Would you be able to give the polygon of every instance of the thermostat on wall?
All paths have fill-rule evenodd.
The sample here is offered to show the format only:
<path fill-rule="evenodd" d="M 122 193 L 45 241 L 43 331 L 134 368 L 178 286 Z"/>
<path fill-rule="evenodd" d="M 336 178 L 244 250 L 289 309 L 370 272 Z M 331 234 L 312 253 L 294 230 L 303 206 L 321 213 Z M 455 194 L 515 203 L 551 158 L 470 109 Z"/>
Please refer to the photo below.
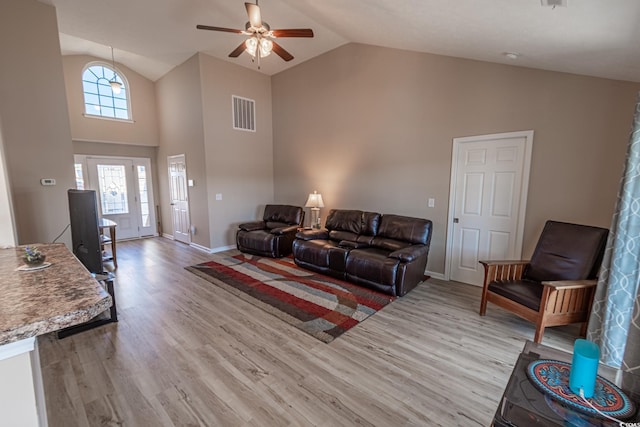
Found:
<path fill-rule="evenodd" d="M 52 178 L 44 178 L 40 180 L 42 186 L 52 186 L 56 185 L 56 180 Z"/>

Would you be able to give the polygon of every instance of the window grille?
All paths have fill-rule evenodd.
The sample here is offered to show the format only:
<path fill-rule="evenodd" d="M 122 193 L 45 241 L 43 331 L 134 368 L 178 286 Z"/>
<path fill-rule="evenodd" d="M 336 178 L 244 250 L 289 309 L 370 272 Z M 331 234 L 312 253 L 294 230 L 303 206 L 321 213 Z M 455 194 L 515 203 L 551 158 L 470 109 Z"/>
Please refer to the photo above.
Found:
<path fill-rule="evenodd" d="M 118 73 L 109 66 L 101 64 L 94 64 L 89 66 L 84 70 L 82 78 L 85 106 L 85 115 L 109 118 L 120 120 L 130 120 L 130 106 L 128 96 L 128 88 L 126 83 Z M 117 82 L 121 83 L 121 91 L 117 94 L 113 92 L 110 81 L 114 79 L 114 74 Z"/>
<path fill-rule="evenodd" d="M 255 119 L 255 101 L 250 99 L 239 97 L 234 95 L 232 96 L 233 116 L 233 129 L 256 132 Z"/>

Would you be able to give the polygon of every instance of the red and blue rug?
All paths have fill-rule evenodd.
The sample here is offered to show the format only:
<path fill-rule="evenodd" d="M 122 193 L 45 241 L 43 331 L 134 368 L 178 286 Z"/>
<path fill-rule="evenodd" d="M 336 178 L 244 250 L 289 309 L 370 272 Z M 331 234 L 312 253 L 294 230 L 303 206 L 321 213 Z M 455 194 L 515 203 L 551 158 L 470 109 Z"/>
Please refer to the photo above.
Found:
<path fill-rule="evenodd" d="M 395 299 L 394 297 L 336 279 L 309 271 L 296 266 L 292 258 L 275 259 L 249 255 L 234 250 L 213 254 L 211 261 L 185 268 L 189 271 L 243 299 L 324 342 L 328 343 L 381 309 Z"/>

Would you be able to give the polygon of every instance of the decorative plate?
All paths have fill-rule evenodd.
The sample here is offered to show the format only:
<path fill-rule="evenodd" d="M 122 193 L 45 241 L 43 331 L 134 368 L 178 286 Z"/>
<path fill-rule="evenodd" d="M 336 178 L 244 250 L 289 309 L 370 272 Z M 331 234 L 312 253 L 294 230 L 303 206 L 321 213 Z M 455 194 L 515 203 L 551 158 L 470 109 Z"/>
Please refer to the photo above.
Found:
<path fill-rule="evenodd" d="M 45 262 L 41 264 L 36 266 L 23 265 L 17 268 L 16 271 L 31 271 L 40 270 L 48 267 L 52 265 L 52 264 L 48 262 Z"/>
<path fill-rule="evenodd" d="M 569 386 L 569 377 L 571 364 L 553 360 L 542 359 L 531 362 L 527 369 L 527 375 L 536 387 L 556 400 L 574 409 L 596 417 L 603 417 L 582 400 L 580 396 L 572 392 Z M 617 418 L 627 418 L 635 414 L 635 405 L 616 385 L 598 375 L 593 397 L 588 399 L 593 406 L 606 415 Z"/>

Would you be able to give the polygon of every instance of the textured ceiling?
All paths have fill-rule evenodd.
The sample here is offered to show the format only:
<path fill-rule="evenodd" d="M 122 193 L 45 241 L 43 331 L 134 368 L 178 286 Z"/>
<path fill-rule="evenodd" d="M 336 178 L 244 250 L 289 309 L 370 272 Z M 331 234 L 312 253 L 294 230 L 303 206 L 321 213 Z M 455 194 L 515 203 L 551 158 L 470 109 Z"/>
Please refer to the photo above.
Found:
<path fill-rule="evenodd" d="M 640 0 L 568 0 L 568 7 L 543 8 L 538 0 L 261 0 L 262 17 L 274 28 L 312 28 L 316 36 L 312 39 L 283 38 L 277 41 L 296 58 L 287 64 L 274 54 L 262 60 L 261 72 L 271 75 L 349 42 L 355 42 L 535 68 L 640 82 Z M 63 54 L 89 54 L 110 60 L 109 45 L 114 47 L 116 60 L 154 81 L 196 53 L 201 52 L 257 70 L 246 53 L 235 59 L 226 56 L 244 40 L 239 34 L 195 30 L 196 24 L 201 24 L 242 29 L 247 19 L 243 0 L 40 0 L 56 6 Z M 522 55 L 515 61 L 504 57 L 503 52 L 516 52 Z"/>

